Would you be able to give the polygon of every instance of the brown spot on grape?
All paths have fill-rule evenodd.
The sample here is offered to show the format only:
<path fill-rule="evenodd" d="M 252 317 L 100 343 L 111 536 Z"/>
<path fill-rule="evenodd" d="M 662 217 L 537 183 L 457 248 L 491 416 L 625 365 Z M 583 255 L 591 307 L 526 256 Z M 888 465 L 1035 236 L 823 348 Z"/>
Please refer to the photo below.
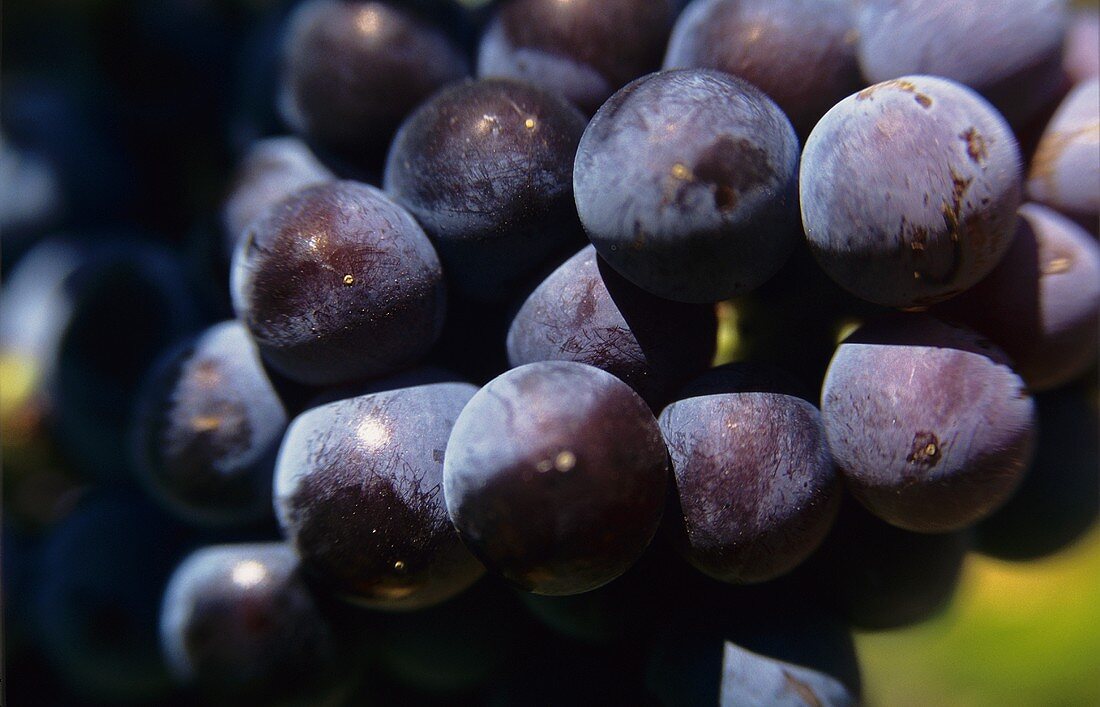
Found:
<path fill-rule="evenodd" d="M 940 459 L 941 455 L 941 448 L 937 436 L 931 432 L 922 431 L 915 433 L 910 454 L 908 458 L 909 462 L 923 465 L 928 467 L 932 467 L 936 465 Z"/>
<path fill-rule="evenodd" d="M 703 151 L 693 170 L 694 177 L 700 182 L 713 185 L 715 206 L 721 211 L 727 211 L 735 207 L 742 192 L 768 182 L 774 171 L 766 151 L 746 139 L 723 135 Z"/>
<path fill-rule="evenodd" d="M 967 152 L 972 161 L 980 165 L 983 164 L 988 156 L 988 151 L 986 143 L 983 137 L 975 127 L 970 127 L 958 136 L 967 143 Z"/>

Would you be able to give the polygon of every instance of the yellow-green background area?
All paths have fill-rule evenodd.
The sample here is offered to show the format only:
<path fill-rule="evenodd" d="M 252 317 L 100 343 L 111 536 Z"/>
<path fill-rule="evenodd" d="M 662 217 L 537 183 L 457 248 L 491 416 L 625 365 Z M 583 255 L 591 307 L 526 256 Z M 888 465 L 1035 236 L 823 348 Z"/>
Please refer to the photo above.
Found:
<path fill-rule="evenodd" d="M 1087 536 L 1060 553 L 1038 561 L 1009 563 L 972 554 L 967 560 L 957 595 L 944 616 L 901 631 L 856 634 L 867 705 L 888 707 L 1057 706 L 1100 706 L 1100 526 Z"/>

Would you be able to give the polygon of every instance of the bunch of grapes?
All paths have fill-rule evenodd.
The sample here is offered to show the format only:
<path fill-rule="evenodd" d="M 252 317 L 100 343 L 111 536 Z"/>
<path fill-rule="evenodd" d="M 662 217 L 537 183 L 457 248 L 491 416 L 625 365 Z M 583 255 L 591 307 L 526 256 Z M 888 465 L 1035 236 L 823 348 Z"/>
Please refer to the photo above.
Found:
<path fill-rule="evenodd" d="M 8 89 L 0 170 L 6 258 L 0 314 L 5 469 L 4 598 L 12 704 L 457 705 L 859 705 L 862 691 L 851 629 L 892 629 L 929 619 L 949 604 L 967 552 L 1020 560 L 1053 554 L 1092 528 L 1099 509 L 1096 370 L 1100 321 L 1100 69 L 1097 13 L 1050 0 L 515 0 L 307 0 L 295 3 L 110 2 L 73 10 L 104 25 L 125 18 L 133 47 L 96 47 L 103 75 L 131 121 L 96 154 L 94 140 L 50 140 L 67 100 L 33 83 Z M 41 36 L 94 40 L 72 20 Z M 50 22 L 23 7 L 18 28 Z M 186 167 L 221 175 L 187 182 Z"/>

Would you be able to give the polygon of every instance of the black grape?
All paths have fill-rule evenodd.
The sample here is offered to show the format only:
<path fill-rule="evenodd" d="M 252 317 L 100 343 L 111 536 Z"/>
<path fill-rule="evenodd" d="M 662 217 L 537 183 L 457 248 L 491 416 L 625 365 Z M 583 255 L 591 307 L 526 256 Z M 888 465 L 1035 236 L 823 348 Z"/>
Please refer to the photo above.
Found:
<path fill-rule="evenodd" d="M 1028 196 L 1078 220 L 1094 234 L 1100 232 L 1100 141 L 1097 124 L 1097 107 L 1100 103 L 1100 78 L 1095 77 L 1077 85 L 1064 100 L 1052 118 L 1040 140 L 1031 164 L 1027 184 Z"/>
<path fill-rule="evenodd" d="M 871 84 L 914 74 L 928 74 L 950 79 L 974 88 L 1001 111 L 1012 125 L 1023 125 L 1058 94 L 1061 77 L 1062 48 L 1067 22 L 1066 3 L 1062 0 L 1004 0 L 993 4 L 975 3 L 970 0 L 866 0 L 857 4 L 859 58 L 864 76 Z"/>
<path fill-rule="evenodd" d="M 347 660 L 335 630 L 304 580 L 292 548 L 280 543 L 207 546 L 192 553 L 175 570 L 164 594 L 160 622 L 160 638 L 164 656 L 176 679 L 219 704 L 314 704 L 340 690 Z"/>
<path fill-rule="evenodd" d="M 582 240 L 573 202 L 572 183 L 573 158 L 585 124 L 584 116 L 561 97 L 518 81 L 495 79 L 469 82 L 447 88 L 419 107 L 400 128 L 388 155 L 384 181 L 386 191 L 414 215 L 434 241 L 445 266 L 449 283 L 460 293 L 482 300 L 502 299 L 549 256 Z"/>
<path fill-rule="evenodd" d="M 578 149 L 574 174 L 577 209 L 585 229 L 600 255 L 625 278 L 657 296 L 683 302 L 713 302 L 754 289 L 778 271 L 798 240 L 795 187 L 800 146 L 789 121 L 771 99 L 743 80 L 712 70 L 664 71 L 638 79 L 620 90 L 600 109 L 587 128 Z"/>
<path fill-rule="evenodd" d="M 664 68 L 706 68 L 724 71 L 744 79 L 761 89 L 783 109 L 800 135 L 807 135 L 819 119 L 836 103 L 863 86 L 856 57 L 857 34 L 850 0 L 695 0 L 680 16 L 673 31 L 664 61 Z"/>
<path fill-rule="evenodd" d="M 842 343 L 834 355 L 823 386 L 821 408 L 831 451 L 855 496 L 876 516 L 898 527 L 919 532 L 947 532 L 962 529 L 991 514 L 1011 496 L 1029 466 L 1034 440 L 1034 405 L 1022 379 L 1011 369 L 1007 357 L 990 342 L 965 327 L 946 324 L 924 314 L 894 315 L 872 320 Z"/>
<path fill-rule="evenodd" d="M 523 80 L 563 95 L 590 115 L 613 93 L 632 79 L 657 69 L 675 17 L 676 3 L 671 0 L 514 0 L 503 5 L 482 36 L 478 62 L 478 77 L 504 77 Z"/>
<path fill-rule="evenodd" d="M 290 19 L 284 47 L 284 68 L 279 106 L 286 122 L 294 129 L 368 168 L 383 155 L 395 130 L 407 114 L 442 86 L 468 75 L 469 69 L 465 56 L 441 28 L 434 27 L 397 3 L 339 0 L 311 0 L 298 6 Z"/>
<path fill-rule="evenodd" d="M 771 370 L 742 364 L 708 373 L 692 385 L 661 413 L 659 422 L 669 450 L 677 488 L 677 524 L 685 557 L 698 569 L 719 580 L 736 583 L 764 582 L 784 574 L 800 563 L 821 543 L 834 520 L 840 497 L 840 487 L 818 409 L 811 403 L 790 393 Z"/>
<path fill-rule="evenodd" d="M 314 385 L 332 385 L 388 374 L 410 364 L 425 355 L 441 331 L 446 301 L 441 266 L 432 245 L 414 219 L 382 192 L 365 184 L 343 181 L 312 186 L 294 193 L 253 221 L 234 256 L 231 285 L 234 308 L 256 340 L 265 359 L 278 371 L 298 382 Z"/>
<path fill-rule="evenodd" d="M 567 360 L 592 365 L 612 373 L 633 387 L 655 409 L 668 400 L 679 385 L 709 367 L 715 349 L 716 319 L 713 307 L 672 302 L 654 296 L 628 282 L 599 258 L 590 245 L 558 267 L 528 298 L 511 323 L 507 340 L 509 362 L 513 367 L 542 360 Z"/>
<path fill-rule="evenodd" d="M 445 447 L 456 419 L 477 389 L 466 383 L 442 383 L 401 388 L 338 401 L 310 409 L 293 421 L 281 446 L 275 475 L 275 501 L 281 527 L 304 561 L 304 566 L 341 598 L 375 608 L 400 610 L 421 608 L 439 603 L 469 587 L 484 571 L 467 551 L 449 521 L 442 488 Z"/>
<path fill-rule="evenodd" d="M 304 142 L 294 137 L 277 137 L 258 141 L 251 146 L 238 165 L 231 190 L 222 211 L 226 250 L 231 256 L 247 226 L 262 212 L 302 188 L 334 179 L 333 173 L 321 163 Z"/>
<path fill-rule="evenodd" d="M 621 575 L 639 558 L 657 529 L 665 501 L 667 453 L 655 419 L 642 399 L 614 375 L 584 364 L 554 361 L 529 364 L 500 375 L 477 392 L 455 423 L 444 459 L 444 487 L 448 511 L 464 542 L 488 569 L 525 590 L 543 594 L 574 594 L 594 589 Z"/>
<path fill-rule="evenodd" d="M 135 437 L 138 472 L 155 495 L 184 518 L 206 524 L 239 524 L 271 515 L 271 483 L 275 454 L 287 423 L 287 412 L 263 370 L 257 348 L 240 322 L 230 321 L 215 326 L 170 353 L 147 382 L 136 414 Z"/>
<path fill-rule="evenodd" d="M 872 86 L 841 101 L 821 119 L 807 140 L 800 175 L 801 210 L 806 237 L 821 267 L 839 284 L 861 298 L 886 306 L 905 307 L 934 304 L 973 286 L 994 268 L 1011 244 L 1021 192 L 1020 153 L 1012 133 L 999 114 L 972 90 L 949 80 L 926 76 L 908 76 Z"/>
<path fill-rule="evenodd" d="M 1026 204 L 1019 209 L 1018 229 L 1011 248 L 994 271 L 973 288 L 937 308 L 937 315 L 958 320 L 989 337 L 1009 355 L 1016 369 L 1032 391 L 1047 390 L 1073 380 L 1096 364 L 1098 347 L 1097 332 L 1100 325 L 1100 246 L 1092 236 L 1070 220 L 1039 204 Z"/>

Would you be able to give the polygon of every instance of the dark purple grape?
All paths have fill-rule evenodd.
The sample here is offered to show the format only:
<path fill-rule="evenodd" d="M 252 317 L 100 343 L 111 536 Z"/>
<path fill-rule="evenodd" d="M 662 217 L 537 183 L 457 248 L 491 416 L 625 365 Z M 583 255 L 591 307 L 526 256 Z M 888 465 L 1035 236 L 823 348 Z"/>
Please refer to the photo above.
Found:
<path fill-rule="evenodd" d="M 374 608 L 399 610 L 420 608 L 440 603 L 470 586 L 484 570 L 465 548 L 450 523 L 443 494 L 444 451 L 455 420 L 477 389 L 466 383 L 445 383 L 402 388 L 334 402 L 306 411 L 292 422 L 279 454 L 275 478 L 275 499 L 280 525 L 310 571 L 342 598 Z"/>
<path fill-rule="evenodd" d="M 1036 395 L 1039 431 L 1035 459 L 1017 492 L 1003 507 L 976 527 L 976 550 L 1001 559 L 1029 561 L 1050 555 L 1069 546 L 1094 528 L 1100 515 L 1100 418 L 1097 413 L 1097 392 L 1094 384 L 1090 386 L 1076 386 Z"/>
<path fill-rule="evenodd" d="M 1063 67 L 1070 80 L 1075 84 L 1100 76 L 1100 9 L 1094 6 L 1078 8 L 1071 16 L 1065 42 L 1063 58 Z"/>
<path fill-rule="evenodd" d="M 954 596 L 966 555 L 972 543 L 969 531 L 935 534 L 911 532 L 894 527 L 878 519 L 849 498 L 843 505 L 836 524 L 821 550 L 810 562 L 813 570 L 824 576 L 824 593 L 840 615 L 853 626 L 863 630 L 896 629 L 929 619 L 943 611 Z"/>
<path fill-rule="evenodd" d="M 796 185 L 799 145 L 789 121 L 771 99 L 743 80 L 712 70 L 663 71 L 637 80 L 618 91 L 597 113 L 582 136 L 573 173 L 577 208 L 585 229 L 600 255 L 623 276 L 643 289 L 665 298 L 685 302 L 713 302 L 754 289 L 778 271 L 797 241 Z"/>
<path fill-rule="evenodd" d="M 866 80 L 875 83 L 915 74 L 938 75 L 969 86 L 987 98 L 1014 125 L 1024 124 L 1056 96 L 1060 82 L 1063 41 L 1067 22 L 1066 3 L 1062 0 L 1007 0 L 991 5 L 962 0 L 864 0 L 857 5 L 859 59 Z"/>
<path fill-rule="evenodd" d="M 428 238 L 410 215 L 379 190 L 363 184 L 345 181 L 318 185 L 296 192 L 253 221 L 234 257 L 231 285 L 235 310 L 255 338 L 265 359 L 277 370 L 296 381 L 313 385 L 329 385 L 384 375 L 410 364 L 425 355 L 440 333 L 444 315 L 445 291 L 440 263 Z"/>
<path fill-rule="evenodd" d="M 1037 204 L 1026 204 L 1019 209 L 1018 229 L 1012 246 L 996 269 L 976 286 L 937 308 L 937 315 L 958 320 L 990 338 L 1009 355 L 1015 368 L 1032 391 L 1052 389 L 1077 377 L 1096 364 L 1098 346 L 1097 333 L 1100 322 L 1100 247 L 1094 238 L 1073 222 L 1052 210 Z"/>
<path fill-rule="evenodd" d="M 1097 117 L 1100 103 L 1100 78 L 1094 78 L 1077 85 L 1061 104 L 1048 125 L 1039 143 L 1031 163 L 1027 186 L 1028 196 L 1032 199 L 1052 207 L 1067 215 L 1078 219 L 1095 233 L 1100 231 L 1100 122 Z"/>
<path fill-rule="evenodd" d="M 863 86 L 856 57 L 857 34 L 850 0 L 695 0 L 680 16 L 673 31 L 664 61 L 664 68 L 706 68 L 724 71 L 744 79 L 761 89 L 782 108 L 800 135 L 807 135 L 819 119 L 839 101 Z"/>
<path fill-rule="evenodd" d="M 33 638 L 57 674 L 74 692 L 109 703 L 154 699 L 166 695 L 171 680 L 158 650 L 157 631 L 160 598 L 172 570 L 191 540 L 186 529 L 133 493 L 113 490 L 96 492 L 81 499 L 75 510 L 47 536 L 43 544 L 31 596 L 34 624 Z"/>
<path fill-rule="evenodd" d="M 324 695 L 338 691 L 346 657 L 333 627 L 305 583 L 293 550 L 283 543 L 213 545 L 193 552 L 176 569 L 164 594 L 160 623 L 161 648 L 177 680 L 220 704 L 319 704 Z"/>
<path fill-rule="evenodd" d="M 589 364 L 620 377 L 657 410 L 689 378 L 707 369 L 715 353 L 716 316 L 712 306 L 678 303 L 658 298 L 626 281 L 598 257 L 593 247 L 588 246 L 553 272 L 529 297 L 512 321 L 507 340 L 509 362 L 513 367 L 544 360 L 566 360 Z"/>
<path fill-rule="evenodd" d="M 1015 212 L 1020 202 L 1020 154 L 1014 137 L 1002 118 L 979 96 L 962 85 L 936 77 L 910 76 L 874 85 L 840 102 L 819 122 L 807 140 L 802 159 L 800 185 L 803 224 L 809 244 L 822 268 L 839 284 L 859 297 L 882 305 L 901 307 L 927 305 L 949 298 L 977 283 L 994 268 L 1010 245 L 1015 227 Z"/>
<path fill-rule="evenodd" d="M 444 462 L 444 487 L 449 515 L 466 545 L 492 571 L 525 590 L 543 594 L 575 594 L 597 588 L 622 574 L 639 558 L 656 531 L 665 500 L 667 453 L 654 417 L 640 397 L 615 376 L 585 364 L 555 361 L 529 364 L 504 373 L 479 390 L 456 421 Z"/>
<path fill-rule="evenodd" d="M 669 450 L 677 488 L 679 518 L 675 518 L 685 557 L 698 569 L 719 580 L 734 583 L 766 582 L 786 573 L 807 558 L 822 541 L 834 520 L 840 497 L 840 488 L 818 409 L 809 402 L 788 392 L 789 388 L 774 379 L 778 376 L 768 369 L 740 365 L 707 373 L 661 413 L 659 423 Z"/>
<path fill-rule="evenodd" d="M 279 137 L 261 140 L 253 144 L 238 166 L 231 191 L 223 207 L 222 218 L 227 252 L 232 254 L 248 225 L 267 208 L 277 203 L 302 188 L 334 179 L 334 175 L 314 155 L 306 144 L 294 137 Z"/>
<path fill-rule="evenodd" d="M 482 36 L 479 53 L 478 77 L 504 77 L 522 80 L 563 95 L 590 115 L 613 93 L 632 79 L 658 69 L 675 15 L 674 0 L 514 0 L 503 5 Z"/>
<path fill-rule="evenodd" d="M 146 383 L 135 421 L 135 449 L 139 474 L 154 494 L 181 517 L 205 524 L 238 524 L 262 518 L 271 514 L 271 483 L 275 454 L 287 423 L 287 413 L 263 369 L 257 348 L 240 322 L 230 321 L 215 326 L 170 353 Z"/>
<path fill-rule="evenodd" d="M 448 281 L 461 293 L 480 299 L 499 299 L 554 252 L 568 246 L 572 240 L 581 241 L 572 196 L 573 157 L 586 121 L 580 113 L 560 97 L 512 80 L 484 80 L 456 85 L 437 94 L 408 118 L 395 138 L 386 162 L 385 190 L 414 215 L 434 241 L 447 270 Z"/>
<path fill-rule="evenodd" d="M 314 139 L 347 158 L 370 164 L 376 156 L 383 155 L 395 130 L 407 114 L 441 87 L 469 75 L 468 63 L 460 50 L 443 32 L 396 3 L 343 0 L 311 0 L 300 5 L 290 20 L 285 46 L 280 108 L 286 122 L 296 131 Z"/>
<path fill-rule="evenodd" d="M 855 496 L 876 516 L 898 527 L 918 532 L 942 533 L 962 529 L 991 514 L 1008 499 L 1021 480 L 1030 461 L 1034 438 L 1034 405 L 1023 381 L 1011 368 L 1005 355 L 991 343 L 965 327 L 944 324 L 928 315 L 891 315 L 868 323 L 840 345 L 830 365 L 822 391 L 822 413 L 832 454 Z"/>

